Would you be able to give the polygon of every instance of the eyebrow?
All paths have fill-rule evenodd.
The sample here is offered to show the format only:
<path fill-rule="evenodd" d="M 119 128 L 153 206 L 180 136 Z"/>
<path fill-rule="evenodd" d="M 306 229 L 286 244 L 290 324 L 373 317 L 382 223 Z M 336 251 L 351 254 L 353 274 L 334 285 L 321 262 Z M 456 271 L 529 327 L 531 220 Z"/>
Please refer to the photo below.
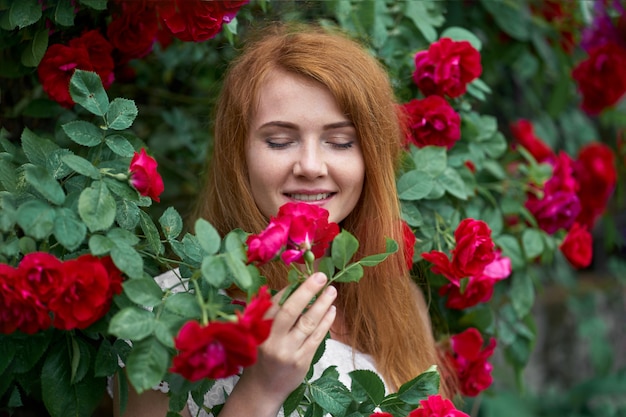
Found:
<path fill-rule="evenodd" d="M 293 123 L 282 121 L 272 121 L 265 123 L 258 128 L 260 129 L 273 126 L 280 127 L 297 130 L 298 126 Z M 323 130 L 328 130 L 346 127 L 354 127 L 354 125 L 351 121 L 347 120 L 339 122 L 327 124 L 323 126 Z"/>

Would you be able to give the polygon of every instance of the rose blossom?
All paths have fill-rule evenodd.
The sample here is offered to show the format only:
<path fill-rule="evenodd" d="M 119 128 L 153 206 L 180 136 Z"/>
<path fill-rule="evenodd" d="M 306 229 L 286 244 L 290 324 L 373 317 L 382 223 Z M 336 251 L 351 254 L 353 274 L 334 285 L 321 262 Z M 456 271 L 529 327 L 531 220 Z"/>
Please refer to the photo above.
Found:
<path fill-rule="evenodd" d="M 143 196 L 150 196 L 154 201 L 159 202 L 160 200 L 159 196 L 164 190 L 164 186 L 163 181 L 160 175 L 157 171 L 157 164 L 156 160 L 147 154 L 143 147 L 139 153 L 135 152 L 129 166 L 130 178 L 131 185 Z"/>
<path fill-rule="evenodd" d="M 476 396 L 482 391 L 488 388 L 492 383 L 492 378 L 491 373 L 493 366 L 486 360 L 492 355 L 496 345 L 496 338 L 491 338 L 489 344 L 483 350 L 483 338 L 479 331 L 475 328 L 469 328 L 461 333 L 451 337 L 451 342 L 453 353 L 453 361 L 459 377 L 461 393 L 468 396 Z"/>
<path fill-rule="evenodd" d="M 457 409 L 449 399 L 445 399 L 438 394 L 429 396 L 426 400 L 420 400 L 420 407 L 410 412 L 407 417 L 469 417 L 467 414 Z"/>
<path fill-rule="evenodd" d="M 26 255 L 20 262 L 18 269 L 20 274 L 23 278 L 24 284 L 29 290 L 40 301 L 45 304 L 54 296 L 55 291 L 62 280 L 62 262 L 54 256 L 45 252 L 34 252 Z"/>
<path fill-rule="evenodd" d="M 63 262 L 62 273 L 63 281 L 59 283 L 56 295 L 49 303 L 49 307 L 54 314 L 53 325 L 60 330 L 83 329 L 94 323 L 106 313 L 110 306 L 112 293 L 119 292 L 121 285 L 117 282 L 119 273 L 112 276 L 107 268 L 100 259 L 88 254 L 75 259 Z"/>
<path fill-rule="evenodd" d="M 589 57 L 577 65 L 572 72 L 573 79 L 577 82 L 578 88 L 582 96 L 581 106 L 583 110 L 592 115 L 598 114 L 606 108 L 614 105 L 623 97 L 626 92 L 626 56 L 626 50 L 612 41 L 589 50 Z"/>
<path fill-rule="evenodd" d="M 131 59 L 143 57 L 151 51 L 159 30 L 157 14 L 153 2 L 137 1 L 118 1 L 119 8 L 119 12 L 113 14 L 113 19 L 109 24 L 107 28 L 107 36 L 113 47 L 117 49 L 121 55 L 120 61 L 123 63 Z"/>
<path fill-rule="evenodd" d="M 113 47 L 102 35 L 98 30 L 92 30 L 85 33 L 78 38 L 70 40 L 69 46 L 76 48 L 84 48 L 87 52 L 93 69 L 99 76 L 103 84 L 104 88 L 108 88 L 114 81 L 114 69 L 115 65 L 112 57 Z"/>
<path fill-rule="evenodd" d="M 549 158 L 554 157 L 554 153 L 550 147 L 543 142 L 544 141 L 535 135 L 533 125 L 529 120 L 521 119 L 510 124 L 511 132 L 517 144 L 521 145 L 523 147 L 534 157 L 537 162 L 542 162 Z"/>
<path fill-rule="evenodd" d="M 421 148 L 428 145 L 441 146 L 449 149 L 461 138 L 460 123 L 460 117 L 445 99 L 437 95 L 433 95 L 420 100 L 414 99 L 404 105 L 403 108 L 407 115 L 408 128 L 409 128 L 408 142 L 412 143 Z"/>
<path fill-rule="evenodd" d="M 461 221 L 454 233 L 456 244 L 455 248 L 451 251 L 452 257 L 452 267 L 458 272 L 459 276 L 470 276 L 482 273 L 485 267 L 495 259 L 494 244 L 491 238 L 491 228 L 483 221 L 469 218 Z"/>
<path fill-rule="evenodd" d="M 246 243 L 248 247 L 247 254 L 249 263 L 256 263 L 262 265 L 276 258 L 287 243 L 289 225 L 282 222 L 278 222 L 273 218 L 267 227 L 261 233 L 248 236 Z"/>
<path fill-rule="evenodd" d="M 408 269 L 412 269 L 413 265 L 413 258 L 415 250 L 416 237 L 410 226 L 404 221 L 402 221 L 403 236 L 404 250 L 404 255 L 406 264 Z"/>
<path fill-rule="evenodd" d="M 482 69 L 480 61 L 480 54 L 468 41 L 454 41 L 448 38 L 443 38 L 431 44 L 428 50 L 418 52 L 414 59 L 416 69 L 413 74 L 413 80 L 424 95 L 446 95 L 451 98 L 457 97 L 465 93 L 467 84 L 481 75 Z"/>
<path fill-rule="evenodd" d="M 377 412 L 370 414 L 370 416 L 368 417 L 395 417 L 391 414 L 386 412 Z"/>
<path fill-rule="evenodd" d="M 173 365 L 169 372 L 178 373 L 187 379 L 193 382 L 206 378 L 215 379 L 222 378 L 236 374 L 242 367 L 251 366 L 257 359 L 257 344 L 253 336 L 246 327 L 232 322 L 212 322 L 205 326 L 201 326 L 197 321 L 188 321 L 180 330 L 175 339 L 175 345 L 178 353 L 173 359 Z"/>
<path fill-rule="evenodd" d="M 579 269 L 588 267 L 591 263 L 593 254 L 593 245 L 592 236 L 586 228 L 586 226 L 582 226 L 578 223 L 574 223 L 574 224 L 565 237 L 559 248 L 568 261 L 571 263 L 574 268 Z"/>
<path fill-rule="evenodd" d="M 577 195 L 581 203 L 581 211 L 576 220 L 578 222 L 590 229 L 593 227 L 598 217 L 602 215 L 611 196 L 615 188 L 617 180 L 617 170 L 615 164 L 615 156 L 611 148 L 605 144 L 595 142 L 586 145 L 580 149 L 577 159 L 573 164 L 573 174 L 579 185 Z"/>
<path fill-rule="evenodd" d="M 253 336 L 257 344 L 261 344 L 269 335 L 271 328 L 272 320 L 263 318 L 265 314 L 273 304 L 267 286 L 262 286 L 246 307 L 243 312 L 237 312 L 238 319 L 238 323 Z"/>
<path fill-rule="evenodd" d="M 21 275 L 21 271 L 5 264 L 0 264 L 0 333 L 9 334 L 17 330 L 27 334 L 32 334 L 50 327 L 51 321 L 48 310 L 45 306 L 31 291 L 25 284 L 26 279 Z"/>

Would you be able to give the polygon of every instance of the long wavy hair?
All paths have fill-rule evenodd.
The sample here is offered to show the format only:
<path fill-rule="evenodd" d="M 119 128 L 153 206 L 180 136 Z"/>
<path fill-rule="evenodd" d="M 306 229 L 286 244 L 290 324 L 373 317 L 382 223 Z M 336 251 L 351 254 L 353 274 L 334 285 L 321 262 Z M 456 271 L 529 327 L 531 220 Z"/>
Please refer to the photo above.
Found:
<path fill-rule="evenodd" d="M 402 133 L 398 119 L 396 101 L 385 69 L 359 44 L 338 33 L 333 33 L 311 26 L 287 26 L 278 24 L 264 29 L 261 36 L 249 42 L 240 56 L 232 62 L 226 76 L 216 109 L 213 151 L 208 163 L 208 172 L 194 216 L 207 218 L 223 235 L 236 227 L 255 234 L 266 228 L 268 220 L 258 209 L 252 196 L 245 158 L 245 149 L 250 121 L 257 108 L 259 90 L 270 73 L 278 69 L 307 77 L 325 86 L 335 98 L 340 108 L 356 127 L 365 165 L 365 178 L 362 194 L 355 208 L 343 221 L 341 226 L 356 236 L 360 243 L 357 257 L 384 252 L 386 236 L 396 240 L 400 247 L 399 252 L 377 266 L 365 268 L 365 274 L 359 283 L 338 284 L 337 309 L 342 313 L 348 332 L 347 339 L 356 350 L 372 355 L 386 382 L 394 389 L 435 364 L 440 364 L 424 298 L 411 279 L 403 254 L 403 242 L 399 203 L 395 183 L 396 171 L 401 149 Z M 287 268 L 275 261 L 261 269 L 271 287 L 278 289 L 286 286 Z M 442 394 L 450 394 L 443 383 Z"/>

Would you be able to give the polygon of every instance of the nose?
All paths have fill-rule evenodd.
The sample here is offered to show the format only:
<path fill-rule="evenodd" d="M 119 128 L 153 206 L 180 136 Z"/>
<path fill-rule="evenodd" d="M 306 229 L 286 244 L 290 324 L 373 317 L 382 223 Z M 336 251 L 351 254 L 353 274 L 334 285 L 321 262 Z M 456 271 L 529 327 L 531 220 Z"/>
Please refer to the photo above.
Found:
<path fill-rule="evenodd" d="M 298 155 L 293 168 L 294 175 L 313 179 L 327 175 L 327 168 L 323 150 L 320 143 L 316 140 L 314 141 L 305 141 L 299 150 Z"/>

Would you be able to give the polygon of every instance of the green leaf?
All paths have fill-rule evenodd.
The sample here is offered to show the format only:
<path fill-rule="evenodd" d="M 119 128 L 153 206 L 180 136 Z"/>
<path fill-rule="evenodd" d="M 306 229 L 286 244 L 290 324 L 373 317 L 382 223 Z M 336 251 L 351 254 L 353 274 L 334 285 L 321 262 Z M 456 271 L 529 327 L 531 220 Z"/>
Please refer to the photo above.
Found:
<path fill-rule="evenodd" d="M 160 224 L 164 235 L 166 239 L 170 240 L 174 239 L 178 237 L 182 231 L 183 227 L 183 223 L 182 218 L 179 214 L 174 207 L 168 207 L 159 219 Z"/>
<path fill-rule="evenodd" d="M 309 385 L 309 392 L 313 400 L 326 411 L 335 416 L 341 416 L 345 414 L 349 405 L 351 404 L 352 400 L 346 387 L 339 381 L 331 377 L 321 377 Z"/>
<path fill-rule="evenodd" d="M 53 204 L 60 205 L 65 201 L 65 194 L 61 186 L 50 174 L 47 170 L 39 166 L 29 164 L 25 166 L 25 178 L 28 183 L 44 197 Z"/>
<path fill-rule="evenodd" d="M 143 275 L 143 265 L 144 267 L 143 259 L 139 253 L 131 245 L 116 245 L 110 252 L 112 259 L 118 268 L 132 278 L 141 278 Z"/>
<path fill-rule="evenodd" d="M 170 356 L 166 348 L 153 336 L 144 340 L 134 343 L 132 350 L 127 359 L 126 367 L 128 377 L 131 383 L 137 391 L 139 393 L 149 389 L 162 381 L 165 374 L 170 363 Z"/>
<path fill-rule="evenodd" d="M 17 221 L 18 225 L 23 229 L 26 234 L 33 237 L 33 238 L 41 240 L 47 237 L 52 233 L 54 225 L 54 220 L 56 215 L 54 209 L 45 203 L 39 200 L 31 200 L 21 205 L 18 210 Z"/>
<path fill-rule="evenodd" d="M 458 27 L 449 27 L 440 34 L 440 38 L 449 38 L 455 41 L 468 41 L 476 50 L 480 51 L 482 47 L 482 43 L 476 35 L 470 31 L 462 27 Z"/>
<path fill-rule="evenodd" d="M 153 313 L 144 309 L 136 307 L 126 307 L 114 315 L 111 320 L 109 326 L 109 332 L 120 338 L 130 340 L 134 342 L 144 339 L 150 335 L 154 331 L 155 323 L 155 319 Z"/>
<path fill-rule="evenodd" d="M 494 238 L 495 244 L 502 249 L 503 256 L 508 256 L 511 260 L 512 268 L 515 270 L 523 267 L 525 263 L 525 260 L 523 256 L 521 247 L 517 239 L 509 234 L 504 234 Z"/>
<path fill-rule="evenodd" d="M 91 123 L 81 120 L 75 120 L 62 125 L 62 128 L 69 138 L 81 145 L 91 147 L 99 145 L 103 139 L 104 135 L 104 131 Z"/>
<path fill-rule="evenodd" d="M 436 178 L 436 181 L 440 183 L 447 192 L 456 197 L 462 200 L 467 200 L 467 195 L 465 187 L 465 183 L 457 171 L 453 168 L 447 167 L 444 171 L 440 176 Z"/>
<path fill-rule="evenodd" d="M 89 239 L 88 246 L 93 255 L 97 256 L 101 256 L 109 253 L 115 246 L 113 241 L 107 237 L 101 235 L 93 234 Z"/>
<path fill-rule="evenodd" d="M 522 244 L 524 251 L 526 254 L 526 259 L 532 260 L 543 253 L 544 249 L 544 241 L 542 233 L 540 230 L 529 228 L 524 230 L 522 237 Z"/>
<path fill-rule="evenodd" d="M 434 186 L 434 181 L 432 177 L 422 171 L 412 170 L 402 175 L 397 181 L 398 194 L 400 199 L 412 201 L 422 199 L 429 195 Z"/>
<path fill-rule="evenodd" d="M 100 342 L 95 359 L 94 368 L 94 375 L 97 377 L 101 377 L 113 375 L 118 368 L 118 357 L 112 345 L 107 338 L 105 338 Z"/>
<path fill-rule="evenodd" d="M 518 41 L 525 41 L 529 40 L 530 34 L 530 18 L 521 3 L 499 0 L 481 0 L 481 4 L 491 15 L 500 29 Z"/>
<path fill-rule="evenodd" d="M 412 146 L 410 150 L 411 152 L 411 157 L 417 169 L 429 174 L 434 178 L 443 173 L 447 166 L 447 151 L 445 147 L 437 146 L 426 146 L 422 148 L 419 148 Z"/>
<path fill-rule="evenodd" d="M 71 210 L 66 208 L 58 208 L 56 214 L 54 221 L 53 233 L 55 237 L 67 250 L 72 251 L 78 248 L 85 238 L 87 230 L 85 224 L 79 220 L 75 213 Z"/>
<path fill-rule="evenodd" d="M 130 127 L 138 114 L 138 110 L 133 100 L 122 98 L 115 98 L 110 104 L 105 117 L 108 129 L 119 130 L 123 130 Z"/>
<path fill-rule="evenodd" d="M 12 2 L 12 3 L 8 12 L 10 26 L 11 30 L 17 27 L 21 29 L 34 23 L 40 20 L 42 16 L 42 8 L 40 4 L 38 4 L 37 0 L 21 0 Z"/>
<path fill-rule="evenodd" d="M 510 292 L 512 305 L 518 318 L 522 318 L 529 314 L 534 304 L 535 298 L 535 292 L 532 280 L 527 270 L 521 270 L 523 271 L 513 273 L 510 278 L 511 284 Z"/>
<path fill-rule="evenodd" d="M 106 10 L 107 6 L 107 0 L 79 0 L 80 3 L 89 7 L 96 10 L 100 10 L 101 11 Z"/>
<path fill-rule="evenodd" d="M 120 228 L 113 228 L 107 232 L 107 237 L 111 239 L 117 246 L 134 246 L 140 242 L 140 238 L 134 233 L 124 229 Z"/>
<path fill-rule="evenodd" d="M 105 137 L 105 144 L 116 154 L 123 157 L 131 157 L 135 154 L 135 150 L 130 142 L 123 136 L 119 134 L 113 134 Z"/>
<path fill-rule="evenodd" d="M 216 256 L 211 256 L 211 255 L 204 258 L 202 262 L 201 270 L 204 281 L 210 285 L 219 288 L 223 288 L 225 282 L 227 278 L 227 272 L 225 263 L 223 257 L 218 255 Z"/>
<path fill-rule="evenodd" d="M 58 0 L 55 10 L 54 15 L 54 19 L 56 23 L 62 26 L 74 26 L 74 8 L 70 0 Z"/>
<path fill-rule="evenodd" d="M 134 203 L 130 201 L 124 199 L 118 202 L 115 221 L 122 227 L 128 230 L 132 230 L 138 225 L 140 218 L 140 210 L 138 206 Z"/>
<path fill-rule="evenodd" d="M 369 401 L 376 406 L 381 403 L 385 396 L 385 387 L 383 381 L 377 373 L 369 370 L 356 370 L 349 373 L 351 380 L 351 390 L 357 401 L 362 402 Z"/>
<path fill-rule="evenodd" d="M 84 175 L 93 179 L 100 179 L 101 175 L 99 170 L 89 161 L 77 155 L 71 154 L 62 156 L 62 160 L 66 165 L 79 174 Z"/>
<path fill-rule="evenodd" d="M 115 201 L 105 184 L 100 181 L 94 181 L 90 187 L 83 190 L 80 195 L 78 203 L 78 210 L 81 218 L 92 233 L 93 232 L 107 229 L 112 225 L 115 218 L 116 208 Z"/>
<path fill-rule="evenodd" d="M 32 40 L 29 44 L 22 52 L 21 58 L 21 62 L 24 66 L 29 67 L 37 67 L 44 55 L 48 46 L 48 29 L 44 29 L 36 32 Z"/>
<path fill-rule="evenodd" d="M 331 256 L 334 264 L 337 269 L 344 269 L 350 261 L 358 249 L 359 243 L 355 236 L 343 229 L 334 239 L 331 246 Z"/>
<path fill-rule="evenodd" d="M 184 318 L 199 318 L 202 313 L 194 294 L 184 292 L 180 292 L 172 295 L 166 298 L 164 306 L 165 309 Z"/>
<path fill-rule="evenodd" d="M 404 6 L 404 16 L 408 17 L 413 22 L 415 26 L 422 34 L 426 40 L 430 43 L 434 42 L 437 38 L 437 33 L 435 28 L 440 26 L 445 22 L 445 18 L 439 10 L 434 10 L 433 3 L 435 2 L 422 0 L 420 1 L 407 1 L 400 4 Z"/>
<path fill-rule="evenodd" d="M 109 100 L 101 81 L 100 77 L 94 72 L 85 71 L 76 69 L 70 80 L 70 94 L 73 100 L 91 113 L 98 116 L 104 116 L 108 110 L 109 104 Z"/>
<path fill-rule="evenodd" d="M 233 279 L 237 286 L 241 289 L 245 291 L 253 285 L 252 277 L 249 270 L 246 268 L 245 264 L 241 259 L 237 259 L 231 252 L 225 253 L 225 258 L 226 264 L 233 275 Z"/>
<path fill-rule="evenodd" d="M 219 234 L 213 225 L 207 221 L 201 218 L 199 218 L 195 223 L 195 230 L 198 241 L 206 253 L 210 255 L 216 254 L 220 247 L 221 241 Z"/>
<path fill-rule="evenodd" d="M 124 291 L 131 301 L 141 306 L 152 307 L 160 303 L 162 300 L 163 293 L 161 289 L 154 279 L 150 278 L 142 278 L 136 279 L 127 280 L 123 285 Z"/>
<path fill-rule="evenodd" d="M 60 148 L 55 143 L 47 139 L 42 138 L 33 133 L 29 128 L 25 128 L 22 133 L 21 137 L 22 149 L 30 162 L 35 165 L 41 166 L 45 166 L 49 155 Z"/>
<path fill-rule="evenodd" d="M 353 263 L 349 265 L 344 269 L 342 269 L 331 279 L 336 282 L 358 282 L 362 277 L 364 272 L 362 267 L 360 263 Z"/>
<path fill-rule="evenodd" d="M 291 416 L 292 414 L 300 404 L 304 397 L 306 390 L 306 385 L 303 383 L 298 386 L 295 390 L 291 392 L 283 404 L 283 411 L 285 416 Z"/>
<path fill-rule="evenodd" d="M 387 237 L 386 242 L 386 253 L 378 254 L 367 256 L 357 262 L 363 266 L 374 266 L 385 260 L 389 255 L 395 253 L 398 249 L 398 245 L 396 241 Z"/>
<path fill-rule="evenodd" d="M 160 236 L 158 230 L 151 217 L 144 211 L 140 210 L 139 212 L 140 222 L 140 226 L 143 231 L 150 248 L 155 254 L 159 254 L 163 253 L 164 248 L 160 241 Z"/>
<path fill-rule="evenodd" d="M 415 406 L 419 405 L 419 401 L 426 399 L 428 396 L 437 394 L 439 392 L 440 376 L 434 364 L 433 366 L 413 379 L 403 384 L 398 391 L 398 398 L 407 403 Z"/>
<path fill-rule="evenodd" d="M 421 226 L 423 223 L 423 218 L 421 213 L 417 207 L 413 204 L 402 202 L 401 206 L 402 210 L 402 217 L 410 226 L 417 227 Z"/>

